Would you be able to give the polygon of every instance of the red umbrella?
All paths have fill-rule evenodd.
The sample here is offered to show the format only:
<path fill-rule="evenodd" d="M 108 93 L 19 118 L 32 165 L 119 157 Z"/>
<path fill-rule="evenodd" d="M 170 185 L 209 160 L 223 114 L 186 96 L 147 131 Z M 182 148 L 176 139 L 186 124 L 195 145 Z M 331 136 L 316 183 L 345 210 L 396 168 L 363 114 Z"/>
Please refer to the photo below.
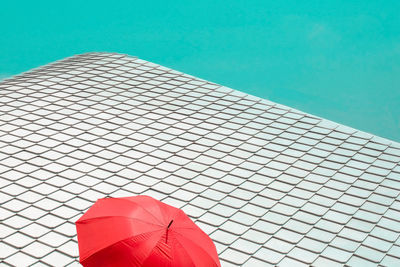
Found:
<path fill-rule="evenodd" d="M 132 266 L 157 267 L 167 266 L 186 267 L 205 267 L 220 266 L 215 246 L 210 238 L 181 210 L 147 196 L 137 196 L 121 198 L 108 198 L 100 199 L 76 222 L 80 259 L 80 263 L 86 267 L 99 267 L 103 266 L 124 267 Z"/>

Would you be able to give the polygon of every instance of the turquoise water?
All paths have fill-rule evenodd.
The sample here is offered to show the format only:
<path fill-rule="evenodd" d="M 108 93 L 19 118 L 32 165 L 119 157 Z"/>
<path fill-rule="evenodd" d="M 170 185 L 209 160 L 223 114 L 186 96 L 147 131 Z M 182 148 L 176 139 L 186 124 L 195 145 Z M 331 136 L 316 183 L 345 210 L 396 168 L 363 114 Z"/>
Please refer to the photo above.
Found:
<path fill-rule="evenodd" d="M 21 1 L 3 1 L 0 10 L 0 79 L 75 54 L 91 51 L 107 51 L 131 54 L 193 75 L 280 103 L 387 138 L 400 141 L 400 1 L 250 1 L 150 1 L 144 4 L 137 1 L 99 1 L 92 1 Z"/>

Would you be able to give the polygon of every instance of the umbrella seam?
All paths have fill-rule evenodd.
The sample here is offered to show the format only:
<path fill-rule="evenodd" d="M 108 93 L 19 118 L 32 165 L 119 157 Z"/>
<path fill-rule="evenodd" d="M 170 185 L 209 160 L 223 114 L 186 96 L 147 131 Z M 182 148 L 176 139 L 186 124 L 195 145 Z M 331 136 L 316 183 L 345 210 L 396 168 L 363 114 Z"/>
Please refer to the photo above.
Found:
<path fill-rule="evenodd" d="M 106 215 L 108 216 L 102 216 L 96 217 L 85 219 L 81 221 L 77 221 L 76 224 L 81 224 L 85 222 L 90 221 L 97 219 L 101 219 L 114 218 L 118 217 L 122 218 L 126 218 L 130 220 L 137 220 L 143 222 L 147 224 L 150 224 L 162 227 L 164 227 L 165 226 L 161 224 L 157 224 L 146 221 L 141 219 L 118 215 L 116 216 L 110 215 Z"/>
<path fill-rule="evenodd" d="M 163 230 L 164 229 L 161 229 L 157 230 L 141 233 L 137 235 L 133 235 L 127 238 L 122 239 L 117 241 L 112 244 L 98 250 L 97 250 L 89 256 L 85 257 L 85 258 L 80 260 L 80 262 L 82 262 L 86 260 L 96 254 L 102 251 L 103 250 L 107 249 L 107 248 L 116 244 L 132 238 L 135 237 L 146 234 L 152 233 Z"/>
<path fill-rule="evenodd" d="M 215 266 L 219 266 L 218 265 L 215 261 L 213 257 L 206 251 L 201 247 L 199 246 L 194 242 L 190 239 L 189 239 L 184 235 L 180 234 L 182 233 L 176 232 L 175 233 L 177 234 L 189 241 L 191 242 L 197 247 L 201 250 L 212 259 L 212 260 L 215 265 Z M 185 247 L 180 243 L 178 239 L 176 239 L 181 245 L 185 250 Z"/>
<path fill-rule="evenodd" d="M 175 241 L 181 246 L 182 250 L 187 255 L 189 259 L 192 263 L 194 267 L 196 267 L 196 265 L 190 256 L 186 251 L 184 247 L 179 241 L 177 238 L 174 238 Z M 173 256 L 174 258 L 174 253 Z"/>
<path fill-rule="evenodd" d="M 111 198 L 113 199 L 120 200 L 134 204 L 135 204 L 140 207 L 140 208 L 144 210 L 154 218 L 162 224 L 164 224 L 163 222 L 158 219 L 160 218 L 158 218 L 148 210 L 144 207 L 137 203 L 129 200 L 125 198 Z M 163 203 L 160 201 L 159 201 L 159 202 Z M 160 212 L 162 212 L 161 209 Z M 154 198 L 153 200 L 155 200 Z"/>

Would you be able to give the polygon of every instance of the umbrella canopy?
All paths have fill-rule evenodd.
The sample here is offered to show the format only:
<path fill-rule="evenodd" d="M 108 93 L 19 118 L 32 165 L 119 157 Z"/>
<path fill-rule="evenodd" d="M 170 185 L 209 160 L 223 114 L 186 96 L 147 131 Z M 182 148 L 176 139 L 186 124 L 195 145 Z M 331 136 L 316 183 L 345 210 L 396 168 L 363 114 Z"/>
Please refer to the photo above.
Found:
<path fill-rule="evenodd" d="M 86 267 L 92 267 L 111 266 L 115 267 L 140 266 L 148 267 L 152 266 L 203 267 L 221 266 L 215 246 L 210 238 L 181 210 L 161 202 L 149 196 L 136 196 L 121 198 L 108 198 L 100 199 L 76 222 L 80 259 L 80 263 Z"/>

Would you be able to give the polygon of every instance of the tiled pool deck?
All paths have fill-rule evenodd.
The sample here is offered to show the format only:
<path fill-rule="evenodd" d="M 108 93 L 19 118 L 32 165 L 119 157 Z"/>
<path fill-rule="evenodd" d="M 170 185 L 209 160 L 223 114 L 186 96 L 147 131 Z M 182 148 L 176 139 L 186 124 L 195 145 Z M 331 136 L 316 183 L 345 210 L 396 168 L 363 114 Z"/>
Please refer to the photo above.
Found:
<path fill-rule="evenodd" d="M 400 266 L 400 144 L 362 132 L 274 103 L 199 79 L 173 70 L 126 55 L 103 53 L 87 53 L 62 60 L 0 82 L 0 266 L 79 266 L 74 222 L 99 198 L 146 194 L 182 209 L 214 240 L 223 266 L 344 266 Z"/>

